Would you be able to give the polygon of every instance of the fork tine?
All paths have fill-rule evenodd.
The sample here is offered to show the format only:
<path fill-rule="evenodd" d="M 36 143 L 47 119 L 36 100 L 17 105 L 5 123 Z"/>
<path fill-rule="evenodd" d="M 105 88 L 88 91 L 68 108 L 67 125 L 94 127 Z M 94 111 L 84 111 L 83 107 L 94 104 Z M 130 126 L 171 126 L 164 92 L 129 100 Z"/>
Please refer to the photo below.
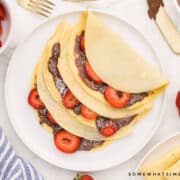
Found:
<path fill-rule="evenodd" d="M 35 0 L 31 0 L 30 2 L 42 7 L 43 9 L 43 7 L 50 10 L 54 10 L 52 9 L 54 8 L 40 1 Z"/>
<path fill-rule="evenodd" d="M 42 7 L 37 3 L 37 4 L 32 1 L 32 3 L 29 3 L 29 6 L 33 7 L 35 9 L 40 10 L 46 13 L 50 14 L 52 13 L 48 10 Z M 34 4 L 33 5 L 33 3 L 34 3 Z M 38 5 L 38 6 L 37 7 L 37 5 Z"/>
<path fill-rule="evenodd" d="M 35 8 L 27 7 L 27 9 L 28 9 L 32 12 L 40 15 L 45 17 L 49 17 L 49 16 L 39 11 L 34 9 Z"/>
<path fill-rule="evenodd" d="M 38 0 L 48 4 L 52 6 L 54 6 L 56 5 L 52 2 L 48 0 Z"/>
<path fill-rule="evenodd" d="M 43 8 L 35 5 L 36 4 L 30 4 L 29 2 L 28 6 L 30 10 L 37 13 L 46 17 L 50 17 L 48 16 L 52 13 Z"/>

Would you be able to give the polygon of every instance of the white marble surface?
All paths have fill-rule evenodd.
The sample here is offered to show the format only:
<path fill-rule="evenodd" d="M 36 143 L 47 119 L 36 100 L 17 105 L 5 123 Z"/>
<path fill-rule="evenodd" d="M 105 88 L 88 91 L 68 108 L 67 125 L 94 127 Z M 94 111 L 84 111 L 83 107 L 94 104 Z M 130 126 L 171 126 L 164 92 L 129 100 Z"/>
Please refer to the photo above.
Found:
<path fill-rule="evenodd" d="M 167 95 L 168 95 L 166 107 L 162 122 L 159 128 L 147 146 L 140 151 L 137 155 L 125 163 L 111 169 L 103 171 L 91 173 L 95 178 L 97 180 L 129 180 L 132 178 L 128 176 L 128 172 L 134 171 L 139 162 L 147 151 L 153 146 L 161 140 L 174 133 L 180 130 L 180 120 L 175 105 L 176 92 L 180 89 L 180 69 L 179 71 L 180 63 L 180 57 L 172 53 L 155 24 L 149 19 L 146 12 L 147 10 L 146 0 L 98 0 L 97 2 L 76 4 L 72 3 L 63 3 L 58 0 L 56 0 L 58 5 L 56 10 L 54 11 L 53 15 L 61 13 L 73 9 L 85 7 L 102 8 L 108 11 L 112 11 L 136 27 L 141 32 L 145 35 L 155 50 L 166 72 L 168 78 L 170 82 L 170 86 L 167 90 Z M 15 46 L 34 28 L 45 19 L 32 14 L 22 9 L 16 5 L 15 0 L 9 0 L 10 5 L 11 4 L 14 16 L 14 35 L 9 49 L 2 55 L 0 55 L 0 123 L 13 146 L 18 154 L 30 161 L 41 173 L 46 180 L 72 180 L 76 172 L 68 171 L 51 165 L 40 159 L 27 148 L 16 135 L 8 119 L 8 115 L 6 111 L 4 96 L 4 87 L 6 70 L 8 65 L 8 62 Z M 179 18 L 174 8 L 172 0 L 165 0 L 167 9 L 176 24 Z"/>

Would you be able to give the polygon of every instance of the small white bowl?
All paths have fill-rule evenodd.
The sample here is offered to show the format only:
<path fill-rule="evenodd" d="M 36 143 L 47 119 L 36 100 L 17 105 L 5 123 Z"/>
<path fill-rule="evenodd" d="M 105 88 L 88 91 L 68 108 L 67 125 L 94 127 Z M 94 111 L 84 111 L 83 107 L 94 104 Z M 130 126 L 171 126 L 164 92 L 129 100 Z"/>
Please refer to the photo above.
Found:
<path fill-rule="evenodd" d="M 176 8 L 176 10 L 180 15 L 180 4 L 178 4 L 178 0 L 174 0 L 174 4 Z"/>
<path fill-rule="evenodd" d="M 0 54 L 2 54 L 9 45 L 10 42 L 12 37 L 12 13 L 11 13 L 12 11 L 10 7 L 10 1 L 9 4 L 7 0 L 1 0 L 1 2 L 3 5 L 5 9 L 6 13 L 6 19 L 0 23 L 2 23 L 3 34 L 2 32 L 2 34 L 0 38 L 0 39 L 2 42 L 2 47 L 0 47 Z"/>

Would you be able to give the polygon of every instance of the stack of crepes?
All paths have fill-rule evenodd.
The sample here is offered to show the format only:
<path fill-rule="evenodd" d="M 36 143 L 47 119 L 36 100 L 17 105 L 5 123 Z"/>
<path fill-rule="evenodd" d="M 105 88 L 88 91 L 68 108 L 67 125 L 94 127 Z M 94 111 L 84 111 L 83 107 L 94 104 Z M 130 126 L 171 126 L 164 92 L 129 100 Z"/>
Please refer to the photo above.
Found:
<path fill-rule="evenodd" d="M 150 64 L 140 55 L 134 50 L 120 37 L 115 33 L 95 14 L 89 11 L 84 11 L 80 16 L 76 24 L 72 25 L 65 21 L 61 22 L 54 33 L 47 42 L 36 67 L 34 72 L 29 102 L 36 110 L 41 124 L 52 132 L 54 132 L 55 145 L 61 150 L 65 152 L 73 152 L 77 150 L 88 150 L 97 149 L 104 146 L 112 141 L 130 133 L 133 125 L 151 110 L 153 100 L 157 95 L 165 90 L 168 82 L 160 70 Z M 77 146 L 71 149 L 67 150 L 73 143 Z M 37 101 L 34 107 L 33 101 Z M 33 99 L 33 95 L 37 97 Z"/>
<path fill-rule="evenodd" d="M 143 163 L 139 170 L 142 174 L 143 175 L 145 180 L 179 180 L 180 178 L 180 145 L 177 145 L 165 153 L 153 160 L 148 160 L 147 162 Z"/>

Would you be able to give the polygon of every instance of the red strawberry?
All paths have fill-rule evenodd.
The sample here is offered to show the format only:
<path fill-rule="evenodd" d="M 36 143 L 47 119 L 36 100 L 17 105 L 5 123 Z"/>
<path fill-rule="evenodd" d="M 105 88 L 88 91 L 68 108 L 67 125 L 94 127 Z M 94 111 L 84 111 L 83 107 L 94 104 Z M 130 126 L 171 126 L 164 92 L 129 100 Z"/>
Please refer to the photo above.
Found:
<path fill-rule="evenodd" d="M 47 118 L 54 124 L 58 124 L 57 123 L 49 111 L 46 113 Z"/>
<path fill-rule="evenodd" d="M 71 109 L 77 105 L 78 105 L 79 102 L 76 98 L 71 92 L 69 89 L 65 94 L 65 96 L 63 98 L 63 103 L 66 108 Z"/>
<path fill-rule="evenodd" d="M 180 107 L 180 91 L 178 91 L 176 98 L 176 105 L 179 109 Z"/>
<path fill-rule="evenodd" d="M 1 20 L 0 22 L 0 35 L 1 35 L 3 31 L 2 26 Z"/>
<path fill-rule="evenodd" d="M 84 117 L 87 119 L 94 119 L 98 117 L 98 114 L 95 112 L 91 110 L 84 105 L 81 105 L 81 113 L 83 116 Z"/>
<path fill-rule="evenodd" d="M 85 46 L 84 33 L 83 33 L 80 38 L 80 48 L 83 52 L 85 50 Z"/>
<path fill-rule="evenodd" d="M 72 134 L 64 130 L 61 130 L 55 134 L 54 138 L 54 142 L 57 148 L 63 152 L 68 153 L 72 153 L 76 151 L 79 147 L 81 142 L 81 139 L 79 137 Z"/>
<path fill-rule="evenodd" d="M 180 91 L 178 91 L 176 98 L 176 107 L 177 105 L 179 116 L 180 114 Z"/>
<path fill-rule="evenodd" d="M 2 41 L 0 39 L 0 47 L 2 47 Z"/>
<path fill-rule="evenodd" d="M 111 135 L 115 134 L 116 130 L 117 132 L 116 128 L 110 126 L 108 127 L 103 127 L 101 130 L 101 134 L 104 136 L 113 136 Z"/>
<path fill-rule="evenodd" d="M 107 101 L 114 107 L 121 108 L 125 106 L 129 101 L 131 97 L 131 94 L 129 93 L 123 92 L 119 93 L 118 91 L 113 88 L 109 86 L 107 86 L 105 90 L 105 94 L 104 94 Z"/>
<path fill-rule="evenodd" d="M 28 102 L 33 108 L 37 109 L 41 109 L 45 107 L 39 96 L 38 92 L 36 88 L 35 88 L 33 89 L 32 89 L 28 97 Z"/>
<path fill-rule="evenodd" d="M 74 179 L 75 180 L 93 180 L 95 179 L 91 176 L 87 175 L 82 175 L 82 176 L 78 174 L 77 175 Z"/>
<path fill-rule="evenodd" d="M 6 15 L 5 10 L 2 4 L 0 4 L 0 19 L 3 20 L 4 20 Z"/>
<path fill-rule="evenodd" d="M 83 175 L 82 177 L 81 175 L 81 180 L 94 180 L 93 177 L 92 177 L 88 175 Z"/>
<path fill-rule="evenodd" d="M 91 79 L 96 83 L 98 84 L 102 84 L 103 82 L 94 71 L 90 65 L 87 59 L 85 62 L 85 68 L 86 72 Z"/>

